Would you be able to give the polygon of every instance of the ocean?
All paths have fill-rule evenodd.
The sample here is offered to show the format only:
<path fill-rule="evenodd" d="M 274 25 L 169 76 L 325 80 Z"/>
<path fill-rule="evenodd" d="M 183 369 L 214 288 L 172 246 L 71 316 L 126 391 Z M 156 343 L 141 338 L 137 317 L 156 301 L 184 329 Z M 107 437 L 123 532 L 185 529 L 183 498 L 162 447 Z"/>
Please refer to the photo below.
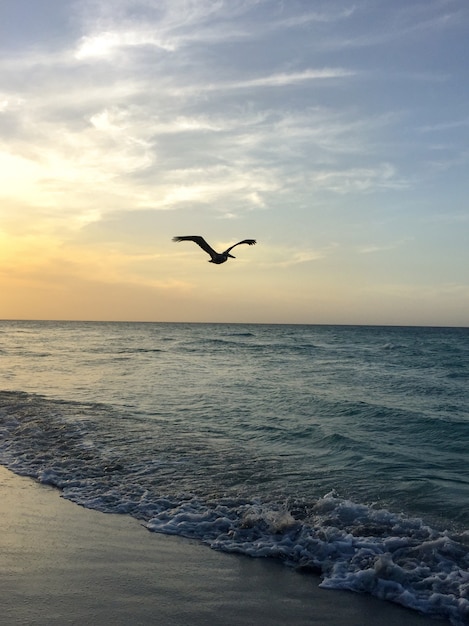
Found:
<path fill-rule="evenodd" d="M 444 328 L 291 325 L 0 321 L 0 463 L 13 471 L 60 489 L 63 496 L 84 507 L 136 517 L 151 531 L 182 536 L 206 543 L 215 550 L 276 559 L 302 572 L 320 574 L 322 587 L 368 593 L 458 625 L 469 624 L 469 328 Z"/>

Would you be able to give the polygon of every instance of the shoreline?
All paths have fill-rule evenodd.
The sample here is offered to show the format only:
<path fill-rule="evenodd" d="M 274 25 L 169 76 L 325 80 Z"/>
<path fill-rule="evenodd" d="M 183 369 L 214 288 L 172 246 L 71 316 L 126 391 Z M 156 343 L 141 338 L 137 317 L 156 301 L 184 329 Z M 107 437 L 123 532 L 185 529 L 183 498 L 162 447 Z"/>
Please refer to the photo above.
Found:
<path fill-rule="evenodd" d="M 0 465 L 0 508 L 2 516 L 0 586 L 2 613 L 7 626 L 32 624 L 39 626 L 59 626 L 89 623 L 105 626 L 164 624 L 170 626 L 211 626 L 219 623 L 225 626 L 279 626 L 287 623 L 296 626 L 361 626 L 378 623 L 382 626 L 428 626 L 447 623 L 422 616 L 415 612 L 365 595 L 320 589 L 318 576 L 301 574 L 275 561 L 221 553 L 188 539 L 151 533 L 132 517 L 103 513 L 83 508 L 60 497 L 60 492 L 26 477 L 18 476 Z"/>

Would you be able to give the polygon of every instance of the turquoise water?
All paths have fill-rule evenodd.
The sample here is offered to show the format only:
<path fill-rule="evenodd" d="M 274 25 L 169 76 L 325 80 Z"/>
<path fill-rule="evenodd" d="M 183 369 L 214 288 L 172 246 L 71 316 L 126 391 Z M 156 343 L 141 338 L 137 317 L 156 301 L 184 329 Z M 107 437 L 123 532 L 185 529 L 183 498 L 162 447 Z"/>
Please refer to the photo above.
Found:
<path fill-rule="evenodd" d="M 216 549 L 279 558 L 288 565 L 322 574 L 323 586 L 365 591 L 462 625 L 469 615 L 469 467 L 469 329 L 263 325 L 36 322 L 4 322 L 0 322 L 0 461 L 9 468 L 60 488 L 64 496 L 84 506 L 131 515 L 142 520 L 151 531 L 184 535 L 204 541 Z"/>

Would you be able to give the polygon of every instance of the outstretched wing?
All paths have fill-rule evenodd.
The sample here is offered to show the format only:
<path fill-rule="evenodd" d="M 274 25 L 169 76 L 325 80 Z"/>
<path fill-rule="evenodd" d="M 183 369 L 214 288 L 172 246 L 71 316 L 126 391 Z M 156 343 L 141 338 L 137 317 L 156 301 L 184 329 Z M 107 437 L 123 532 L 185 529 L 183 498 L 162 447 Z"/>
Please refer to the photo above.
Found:
<path fill-rule="evenodd" d="M 239 245 L 244 244 L 252 245 L 256 244 L 256 240 L 254 239 L 246 239 L 239 242 L 228 248 L 225 252 L 225 254 L 230 252 L 233 248 Z"/>
<path fill-rule="evenodd" d="M 198 245 L 212 257 L 212 258 L 217 255 L 216 251 L 208 244 L 202 236 L 176 236 L 172 238 L 174 242 L 188 241 L 192 241 Z"/>

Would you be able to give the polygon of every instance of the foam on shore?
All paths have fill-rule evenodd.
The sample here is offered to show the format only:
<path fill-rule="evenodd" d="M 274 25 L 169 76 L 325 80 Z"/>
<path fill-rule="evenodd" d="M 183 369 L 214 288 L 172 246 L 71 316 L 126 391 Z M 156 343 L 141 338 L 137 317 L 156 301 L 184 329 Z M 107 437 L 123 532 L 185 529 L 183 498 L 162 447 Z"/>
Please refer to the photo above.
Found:
<path fill-rule="evenodd" d="M 85 509 L 59 497 L 59 491 L 14 474 L 0 466 L 0 510 L 2 515 L 0 586 L 2 614 L 6 624 L 58 625 L 92 623 L 102 626 L 128 624 L 181 626 L 190 623 L 196 626 L 222 624 L 226 626 L 267 625 L 360 626 L 377 623 L 383 626 L 427 626 L 444 623 L 421 616 L 414 612 L 367 596 L 318 588 L 319 578 L 313 575 L 302 575 L 271 560 L 219 553 L 193 541 L 149 532 L 134 519 L 124 515 L 113 515 Z"/>

